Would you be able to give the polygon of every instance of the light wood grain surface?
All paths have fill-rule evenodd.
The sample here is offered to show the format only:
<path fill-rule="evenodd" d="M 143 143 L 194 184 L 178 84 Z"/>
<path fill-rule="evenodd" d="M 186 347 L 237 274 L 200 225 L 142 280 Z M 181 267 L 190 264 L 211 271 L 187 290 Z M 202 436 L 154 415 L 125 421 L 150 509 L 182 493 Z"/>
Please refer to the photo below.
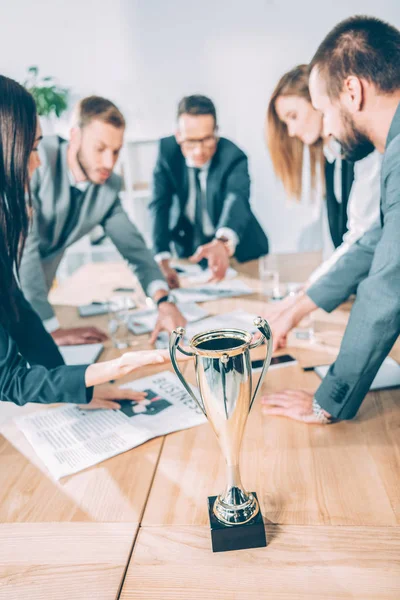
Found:
<path fill-rule="evenodd" d="M 214 555 L 211 551 L 206 505 L 207 496 L 218 493 L 225 484 L 225 467 L 215 438 L 208 424 L 160 438 L 58 482 L 53 482 L 22 434 L 16 428 L 11 417 L 43 407 L 0 407 L 0 599 L 124 599 L 220 599 L 239 600 L 271 598 L 282 600 L 400 599 L 400 390 L 369 393 L 355 420 L 327 426 L 310 426 L 278 417 L 264 418 L 257 400 L 250 416 L 242 449 L 242 477 L 246 488 L 257 491 L 265 521 L 269 543 L 268 548 Z M 317 334 L 315 342 L 301 342 L 291 335 L 286 351 L 296 356 L 299 365 L 269 371 L 263 387 L 263 391 L 294 387 L 316 390 L 320 379 L 301 367 L 334 362 L 352 305 L 348 302 L 330 315 L 317 310 L 314 321 Z M 78 318 L 77 304 L 108 299 L 117 286 L 137 287 L 137 281 L 123 262 L 111 265 L 97 264 L 83 266 L 62 286 L 52 291 L 52 301 L 58 301 L 57 314 L 63 326 L 91 324 L 107 330 L 107 317 Z M 242 308 L 255 315 L 262 309 L 257 262 L 237 267 L 256 292 L 247 298 L 226 299 L 204 304 L 212 315 Z M 282 281 L 304 281 L 319 261 L 318 254 L 281 256 L 277 259 Z M 120 354 L 107 342 L 100 361 Z M 188 362 L 183 366 L 186 379 L 194 384 L 194 368 Z M 150 348 L 147 335 L 137 337 L 135 349 Z M 161 369 L 148 368 L 120 383 Z M 400 346 L 398 342 L 390 355 L 400 361 Z M 254 357 L 262 357 L 264 349 L 256 349 Z"/>
<path fill-rule="evenodd" d="M 168 527 L 145 527 L 140 530 L 120 600 L 150 599 L 155 600 L 388 600 L 397 600 L 400 596 L 400 528 L 395 528 L 268 525 L 266 531 L 268 542 L 267 548 L 212 554 L 210 546 L 210 535 L 207 527 L 172 526 Z"/>
<path fill-rule="evenodd" d="M 0 525 L 0 600 L 109 600 L 117 598 L 131 548 L 139 525 L 132 523 L 100 523 L 50 523 L 42 524 L 20 523 L 11 525 Z"/>

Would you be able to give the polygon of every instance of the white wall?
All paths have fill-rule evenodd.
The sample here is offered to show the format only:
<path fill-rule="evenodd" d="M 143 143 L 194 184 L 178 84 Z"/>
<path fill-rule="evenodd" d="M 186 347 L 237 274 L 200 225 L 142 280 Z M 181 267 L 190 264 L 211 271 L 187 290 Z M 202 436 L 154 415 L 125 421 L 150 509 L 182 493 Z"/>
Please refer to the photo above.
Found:
<path fill-rule="evenodd" d="M 276 183 L 263 139 L 263 125 L 268 98 L 282 73 L 300 62 L 307 62 L 327 31 L 340 20 L 353 14 L 370 14 L 383 18 L 400 28 L 400 0 L 337 0 L 333 3 L 321 0 L 204 0 L 197 2 L 182 0 L 66 0 L 0 0 L 0 52 L 2 73 L 22 81 L 27 65 L 38 64 L 44 74 L 57 75 L 64 86 L 70 87 L 76 97 L 93 93 L 105 95 L 117 102 L 127 116 L 132 135 L 159 136 L 173 132 L 176 103 L 183 95 L 200 92 L 211 96 L 217 105 L 222 133 L 237 142 L 249 155 L 253 186 L 253 204 L 271 239 L 274 251 L 292 251 L 296 249 L 299 234 L 310 219 L 310 213 L 298 205 L 286 201 L 281 186 Z"/>

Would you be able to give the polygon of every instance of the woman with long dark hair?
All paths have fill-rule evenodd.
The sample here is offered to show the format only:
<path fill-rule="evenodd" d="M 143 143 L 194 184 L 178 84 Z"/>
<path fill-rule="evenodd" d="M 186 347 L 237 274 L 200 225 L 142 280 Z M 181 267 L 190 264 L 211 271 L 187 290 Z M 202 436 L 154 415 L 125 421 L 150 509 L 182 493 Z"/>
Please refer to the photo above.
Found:
<path fill-rule="evenodd" d="M 87 366 L 65 366 L 56 346 L 39 319 L 24 298 L 17 284 L 19 264 L 29 226 L 31 207 L 29 185 L 29 178 L 40 163 L 37 150 L 42 135 L 33 98 L 21 85 L 6 77 L 0 75 L 0 401 L 9 401 L 20 405 L 30 402 L 48 403 L 63 402 L 86 404 L 91 401 L 93 407 L 118 408 L 118 404 L 112 400 L 118 398 L 142 400 L 145 394 L 119 389 L 112 391 L 111 385 L 93 394 L 93 386 L 121 377 L 144 365 L 167 362 L 168 358 L 167 351 L 150 351 L 126 353 L 117 359 Z"/>

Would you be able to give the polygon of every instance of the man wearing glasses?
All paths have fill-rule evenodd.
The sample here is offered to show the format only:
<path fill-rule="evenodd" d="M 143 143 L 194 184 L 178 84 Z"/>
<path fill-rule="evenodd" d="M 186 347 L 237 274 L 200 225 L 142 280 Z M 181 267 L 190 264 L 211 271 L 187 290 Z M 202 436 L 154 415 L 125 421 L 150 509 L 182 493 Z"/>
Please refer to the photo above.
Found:
<path fill-rule="evenodd" d="M 249 199 L 250 193 L 250 181 L 246 154 L 228 139 L 218 137 L 217 119 L 215 106 L 209 98 L 199 95 L 192 95 L 182 99 L 178 107 L 176 135 L 161 139 L 158 158 L 153 177 L 153 194 L 150 208 L 153 224 L 153 247 L 156 259 L 171 288 L 179 287 L 179 277 L 170 264 L 172 243 L 177 255 L 182 258 L 191 257 L 192 262 L 208 263 L 214 282 L 223 279 L 228 268 L 230 256 L 234 256 L 241 262 L 254 259 L 268 253 L 268 239 L 251 210 Z"/>

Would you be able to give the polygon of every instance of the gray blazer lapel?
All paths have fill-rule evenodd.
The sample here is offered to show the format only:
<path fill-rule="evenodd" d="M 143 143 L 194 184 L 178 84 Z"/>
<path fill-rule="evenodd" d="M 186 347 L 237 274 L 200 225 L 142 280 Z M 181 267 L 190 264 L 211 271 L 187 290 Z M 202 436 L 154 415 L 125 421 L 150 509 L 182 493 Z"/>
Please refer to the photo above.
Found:
<path fill-rule="evenodd" d="M 56 165 L 56 169 L 53 175 L 54 183 L 54 194 L 56 210 L 55 221 L 55 226 L 53 234 L 53 239 L 56 243 L 61 237 L 69 214 L 70 204 L 70 181 L 68 173 L 67 154 L 68 143 L 63 140 L 60 145 L 60 151 Z"/>

